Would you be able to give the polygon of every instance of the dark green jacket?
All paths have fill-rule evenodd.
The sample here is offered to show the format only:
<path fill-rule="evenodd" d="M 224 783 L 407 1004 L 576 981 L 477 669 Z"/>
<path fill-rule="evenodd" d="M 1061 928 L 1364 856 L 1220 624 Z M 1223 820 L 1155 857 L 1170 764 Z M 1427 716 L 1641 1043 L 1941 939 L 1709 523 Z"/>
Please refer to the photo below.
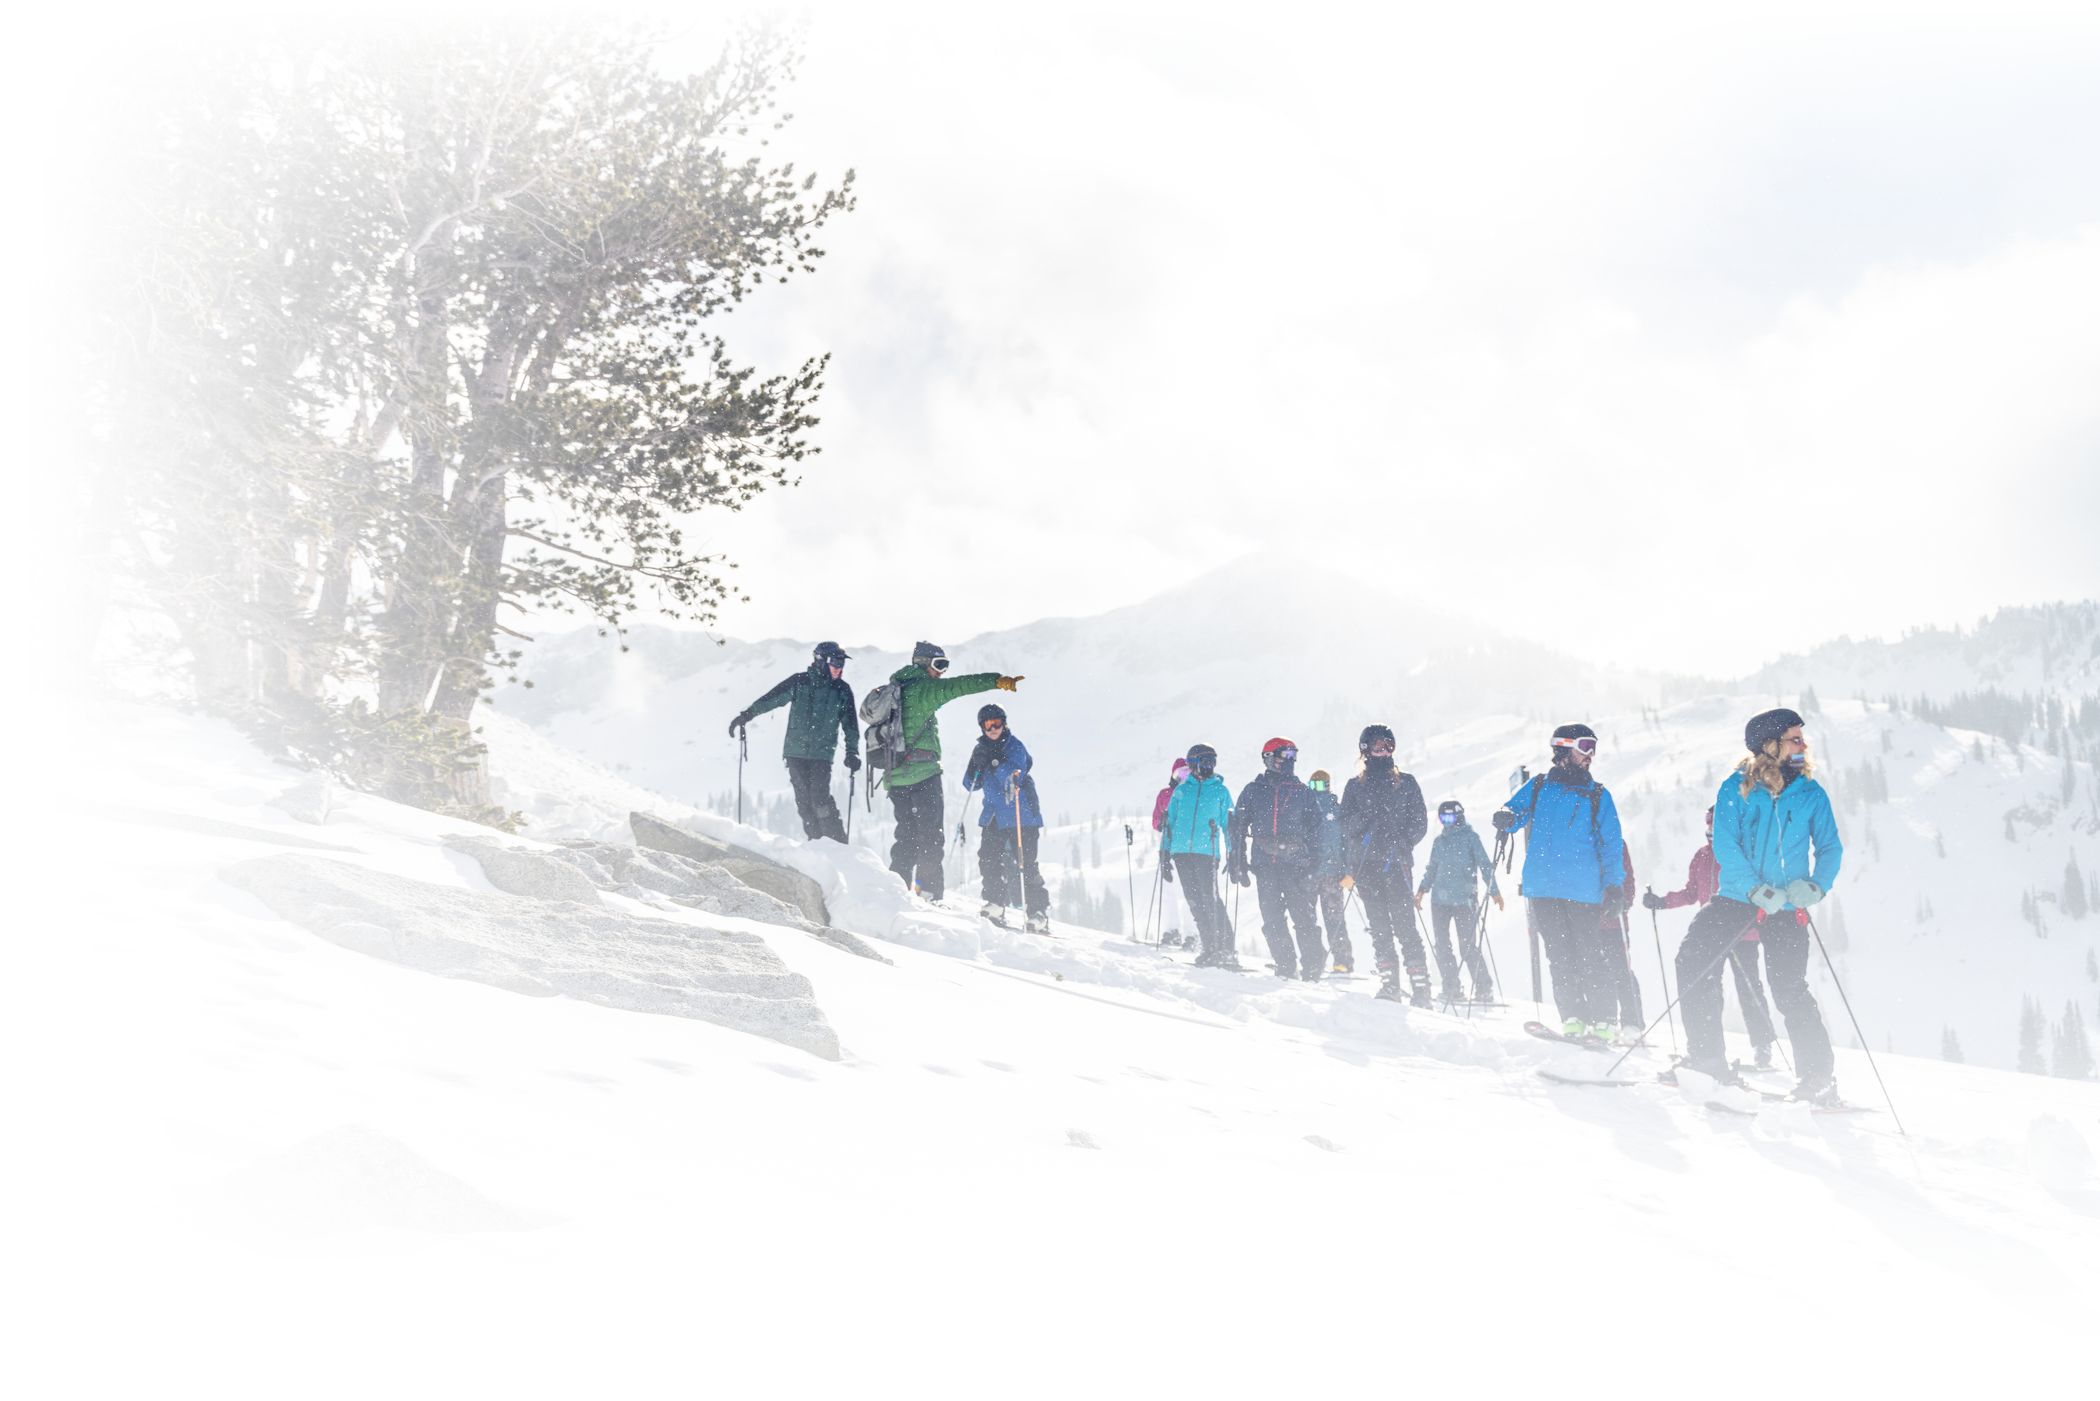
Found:
<path fill-rule="evenodd" d="M 838 734 L 843 733 L 847 755 L 857 757 L 860 749 L 856 702 L 853 691 L 844 680 L 831 678 L 828 667 L 812 666 L 781 681 L 745 710 L 746 716 L 755 717 L 785 705 L 790 706 L 783 745 L 784 758 L 832 762 L 836 757 Z"/>
<path fill-rule="evenodd" d="M 910 750 L 910 761 L 899 765 L 889 774 L 888 786 L 893 789 L 914 786 L 940 774 L 940 740 L 936 715 L 939 708 L 954 699 L 994 689 L 999 678 L 998 672 L 932 678 L 918 665 L 905 665 L 888 678 L 903 685 L 903 737 Z"/>

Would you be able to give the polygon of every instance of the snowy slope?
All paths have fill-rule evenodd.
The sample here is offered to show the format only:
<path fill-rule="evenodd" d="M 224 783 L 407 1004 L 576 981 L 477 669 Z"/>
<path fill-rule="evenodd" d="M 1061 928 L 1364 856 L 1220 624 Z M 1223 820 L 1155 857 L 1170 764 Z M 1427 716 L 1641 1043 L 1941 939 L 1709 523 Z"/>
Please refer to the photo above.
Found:
<path fill-rule="evenodd" d="M 1019 696 L 1001 698 L 1033 752 L 1051 826 L 1041 846 L 1052 892 L 1074 878 L 1125 927 L 1154 901 L 1148 815 L 1171 758 L 1199 739 L 1219 745 L 1230 781 L 1250 779 L 1261 739 L 1281 731 L 1301 742 L 1300 775 L 1325 766 L 1340 784 L 1353 768 L 1355 732 L 1370 719 L 1391 721 L 1430 801 L 1459 797 L 1482 826 L 1520 764 L 1540 765 L 1552 722 L 1582 716 L 1604 737 L 1597 772 L 1616 794 L 1641 882 L 1666 890 L 1680 885 L 1716 787 L 1740 754 L 1744 718 L 1812 687 L 1823 701 L 1811 734 L 1847 840 L 1847 866 L 1825 918 L 1847 987 L 1876 1047 L 1935 1056 L 1950 1030 L 1971 1062 L 2013 1066 L 2022 1004 L 2032 996 L 2059 1023 L 2067 1006 L 2100 1038 L 2100 909 L 2074 920 L 2060 905 L 2068 865 L 2100 873 L 2100 786 L 2089 758 L 2066 762 L 2035 748 L 2036 733 L 2018 745 L 1887 709 L 1882 697 L 1945 699 L 1989 685 L 2077 701 L 2100 693 L 2100 608 L 2011 609 L 1967 632 L 1922 631 L 1893 643 L 1836 642 L 1732 684 L 1604 675 L 1586 665 L 1399 603 L 1350 595 L 1337 581 L 1255 560 L 1146 603 L 1087 620 L 1052 620 L 952 647 L 961 670 L 997 666 L 1029 675 Z M 807 657 L 803 642 L 716 645 L 689 634 L 639 633 L 624 656 L 595 636 L 553 639 L 527 669 L 545 684 L 500 692 L 497 711 L 649 788 L 701 805 L 735 786 L 734 747 L 720 732 L 734 711 Z M 949 767 L 950 879 L 974 890 L 975 815 L 955 783 L 976 707 L 965 700 L 943 712 Z M 753 802 L 785 803 L 777 715 L 755 725 L 746 781 Z M 1637 910 L 1637 967 L 1657 1007 L 1656 935 L 1672 954 L 1686 916 L 1667 915 L 1654 930 Z M 888 838 L 886 803 L 856 815 L 858 843 L 881 852 Z M 857 649 L 850 676 L 863 690 L 900 659 Z M 951 842 L 957 819 L 970 824 L 962 848 Z M 1123 824 L 1140 834 L 1126 860 Z"/>
<path fill-rule="evenodd" d="M 1887 1114 L 1834 1120 L 1782 1105 L 1737 1118 L 1662 1090 L 1552 1088 L 1538 1068 L 1595 1069 L 1591 1055 L 1530 1040 L 1509 1023 L 1403 1010 L 1350 990 L 1192 972 L 1119 940 L 1068 928 L 1047 947 L 906 901 L 865 854 L 813 847 L 841 924 L 887 944 L 888 966 L 779 929 L 768 943 L 814 986 L 846 1049 L 835 1065 L 722 1027 L 432 977 L 317 940 L 224 884 L 219 871 L 288 842 L 324 842 L 371 868 L 468 888 L 479 878 L 436 844 L 456 824 L 358 796 L 317 828 L 268 806 L 290 779 L 222 729 L 150 709 L 96 717 L 109 737 L 58 853 L 29 876 L 47 895 L 40 939 L 17 940 L 16 1064 L 37 1067 L 17 1098 L 15 1262 L 37 1291 L 14 1307 L 25 1394 L 404 1395 L 1263 1395 L 1461 1388 L 1501 1396 L 1683 1388 L 1720 1396 L 1970 1395 L 2074 1385 L 2089 1367 L 2090 1305 L 2100 1287 L 2100 1088 L 1892 1056 L 1883 1062 L 1913 1139 L 1899 1142 Z M 514 735 L 498 771 L 546 812 L 613 812 L 633 791 L 530 738 Z M 1839 1054 L 1854 1098 L 1874 1099 L 1861 1058 Z"/>

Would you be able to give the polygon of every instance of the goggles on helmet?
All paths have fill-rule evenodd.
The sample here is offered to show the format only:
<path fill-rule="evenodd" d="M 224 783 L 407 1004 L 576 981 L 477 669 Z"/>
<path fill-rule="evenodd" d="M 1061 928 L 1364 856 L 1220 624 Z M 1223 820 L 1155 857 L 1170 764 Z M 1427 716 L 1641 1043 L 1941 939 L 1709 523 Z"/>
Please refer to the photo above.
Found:
<path fill-rule="evenodd" d="M 1574 738 L 1556 738 L 1551 742 L 1554 748 L 1568 748 L 1585 755 L 1595 755 L 1599 743 L 1594 737 L 1583 736 Z"/>

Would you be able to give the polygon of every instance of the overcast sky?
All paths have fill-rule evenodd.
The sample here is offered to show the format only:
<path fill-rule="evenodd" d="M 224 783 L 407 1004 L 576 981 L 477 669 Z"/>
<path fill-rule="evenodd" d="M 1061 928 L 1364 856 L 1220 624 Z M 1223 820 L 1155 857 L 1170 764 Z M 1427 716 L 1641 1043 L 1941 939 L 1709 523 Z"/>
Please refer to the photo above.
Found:
<path fill-rule="evenodd" d="M 1724 23 L 1708 7 L 1508 9 L 1446 6 L 1318 14 L 1295 7 L 1080 8 L 856 4 L 807 10 L 807 54 L 782 146 L 807 167 L 859 170 L 860 209 L 833 227 L 822 272 L 740 311 L 727 328 L 740 352 L 769 363 L 831 350 L 820 457 L 796 489 L 706 526 L 752 595 L 724 620 L 735 636 L 948 637 L 1135 600 L 1248 552 L 1291 550 L 1522 633 L 1650 664 L 1728 673 L 1823 639 L 1972 616 L 2006 603 L 2100 595 L 2100 20 L 2069 7 L 2008 17 L 2007 6 L 1748 8 Z"/>

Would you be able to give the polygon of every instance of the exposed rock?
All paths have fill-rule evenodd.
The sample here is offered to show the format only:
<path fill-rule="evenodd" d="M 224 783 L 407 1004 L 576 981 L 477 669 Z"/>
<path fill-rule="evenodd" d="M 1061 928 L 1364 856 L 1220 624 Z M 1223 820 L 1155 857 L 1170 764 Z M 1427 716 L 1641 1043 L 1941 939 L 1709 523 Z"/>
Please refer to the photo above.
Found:
<path fill-rule="evenodd" d="M 445 847 L 474 858 L 491 884 L 505 893 L 529 898 L 566 901 L 594 905 L 598 903 L 597 886 L 582 872 L 559 855 L 508 845 L 494 839 L 447 833 L 440 839 Z"/>
<path fill-rule="evenodd" d="M 788 970 L 756 934 L 630 916 L 607 909 L 441 886 L 323 858 L 279 854 L 235 864 L 223 873 L 228 882 L 255 895 L 277 913 L 346 948 L 416 969 L 538 996 L 561 995 L 620 1009 L 688 1017 L 759 1035 L 835 1060 L 840 1053 L 837 1037 L 815 1002 L 809 980 Z"/>
<path fill-rule="evenodd" d="M 828 926 L 830 921 L 821 886 L 811 878 L 758 854 L 639 813 L 630 814 L 630 825 L 638 845 L 725 869 L 743 883 L 797 908 L 813 925 Z"/>
<path fill-rule="evenodd" d="M 270 801 L 271 805 L 302 822 L 319 826 L 326 823 L 336 803 L 336 783 L 326 772 L 314 772 L 303 777 Z"/>

